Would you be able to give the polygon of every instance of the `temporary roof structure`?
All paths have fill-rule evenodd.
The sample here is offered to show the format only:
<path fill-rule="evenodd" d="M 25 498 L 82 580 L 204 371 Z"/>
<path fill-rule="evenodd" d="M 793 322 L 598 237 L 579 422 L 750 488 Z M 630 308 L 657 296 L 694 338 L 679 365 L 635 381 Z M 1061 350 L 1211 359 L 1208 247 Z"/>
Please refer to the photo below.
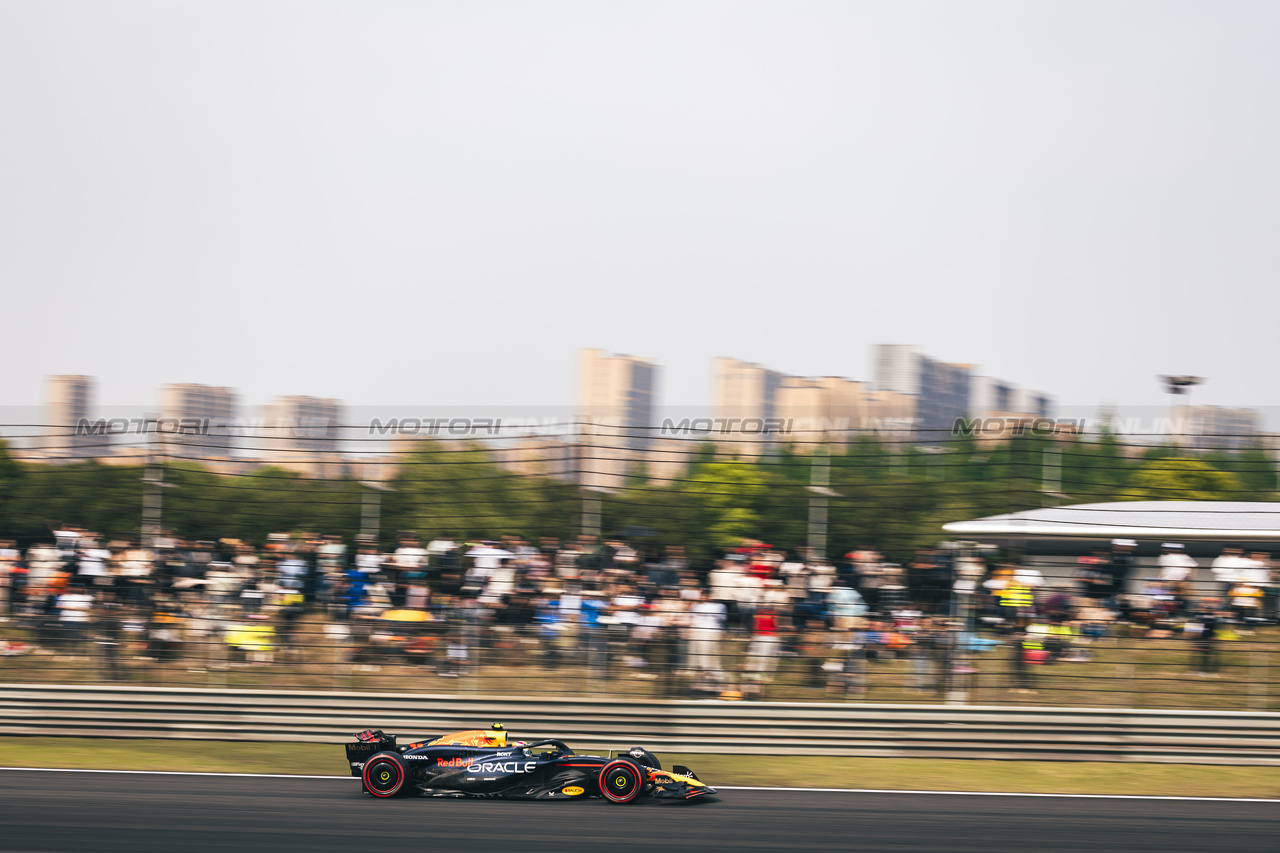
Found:
<path fill-rule="evenodd" d="M 1099 539 L 1126 538 L 1155 538 L 1177 541 L 1211 540 L 1215 541 L 1280 542 L 1280 502 L 1172 501 L 1134 501 L 1074 505 L 1036 509 L 944 524 L 943 529 L 950 533 L 971 537 L 1020 537 L 1032 539 L 1065 538 Z"/>

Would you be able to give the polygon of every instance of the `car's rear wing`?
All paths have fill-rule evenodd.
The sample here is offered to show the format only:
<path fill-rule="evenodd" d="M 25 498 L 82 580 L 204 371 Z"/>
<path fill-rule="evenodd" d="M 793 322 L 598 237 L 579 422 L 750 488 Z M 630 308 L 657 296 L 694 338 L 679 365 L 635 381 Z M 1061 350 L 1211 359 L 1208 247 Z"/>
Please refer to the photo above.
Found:
<path fill-rule="evenodd" d="M 361 776 L 365 761 L 377 753 L 384 751 L 393 751 L 397 750 L 396 736 L 384 734 L 381 730 L 366 730 L 355 735 L 357 742 L 345 744 L 346 754 L 352 776 Z"/>

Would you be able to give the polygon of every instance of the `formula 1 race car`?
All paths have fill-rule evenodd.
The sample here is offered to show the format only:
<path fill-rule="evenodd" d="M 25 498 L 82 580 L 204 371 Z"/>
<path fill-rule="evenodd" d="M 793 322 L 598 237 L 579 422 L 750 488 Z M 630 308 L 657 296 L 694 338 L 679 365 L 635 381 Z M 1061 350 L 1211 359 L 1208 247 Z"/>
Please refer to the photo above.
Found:
<path fill-rule="evenodd" d="M 364 791 L 378 799 L 413 793 L 429 797 L 468 797 L 514 799 L 574 799 L 600 797 L 618 804 L 630 803 L 643 796 L 659 799 L 689 800 L 717 793 L 683 765 L 664 772 L 657 758 L 639 746 L 615 757 L 578 755 L 560 740 L 510 741 L 501 725 L 495 724 L 491 729 L 463 731 L 399 746 L 396 738 L 374 729 L 358 733 L 356 742 L 345 745 L 352 775 L 361 777 Z"/>

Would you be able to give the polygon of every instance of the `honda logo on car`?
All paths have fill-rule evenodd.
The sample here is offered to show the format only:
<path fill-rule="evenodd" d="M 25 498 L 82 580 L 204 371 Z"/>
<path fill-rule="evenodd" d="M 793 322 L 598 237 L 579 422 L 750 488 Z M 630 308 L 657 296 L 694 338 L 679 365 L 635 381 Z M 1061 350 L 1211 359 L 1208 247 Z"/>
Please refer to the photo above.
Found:
<path fill-rule="evenodd" d="M 531 772 L 537 765 L 537 761 L 510 761 L 508 762 L 498 762 L 475 764 L 469 768 L 468 773 L 504 773 Z"/>

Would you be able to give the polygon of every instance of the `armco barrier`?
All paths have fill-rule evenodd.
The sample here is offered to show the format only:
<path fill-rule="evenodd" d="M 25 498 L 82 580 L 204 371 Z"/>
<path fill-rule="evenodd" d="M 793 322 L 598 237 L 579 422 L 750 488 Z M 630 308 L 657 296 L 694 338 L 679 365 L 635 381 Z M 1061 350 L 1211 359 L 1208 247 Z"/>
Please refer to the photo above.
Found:
<path fill-rule="evenodd" d="M 339 742 L 368 726 L 411 737 L 502 723 L 521 740 L 556 736 L 579 748 L 616 748 L 642 744 L 656 751 L 918 757 L 1280 765 L 1280 713 L 1020 707 L 698 701 L 639 701 L 526 697 L 462 696 L 95 686 L 0 684 L 0 734 Z"/>

